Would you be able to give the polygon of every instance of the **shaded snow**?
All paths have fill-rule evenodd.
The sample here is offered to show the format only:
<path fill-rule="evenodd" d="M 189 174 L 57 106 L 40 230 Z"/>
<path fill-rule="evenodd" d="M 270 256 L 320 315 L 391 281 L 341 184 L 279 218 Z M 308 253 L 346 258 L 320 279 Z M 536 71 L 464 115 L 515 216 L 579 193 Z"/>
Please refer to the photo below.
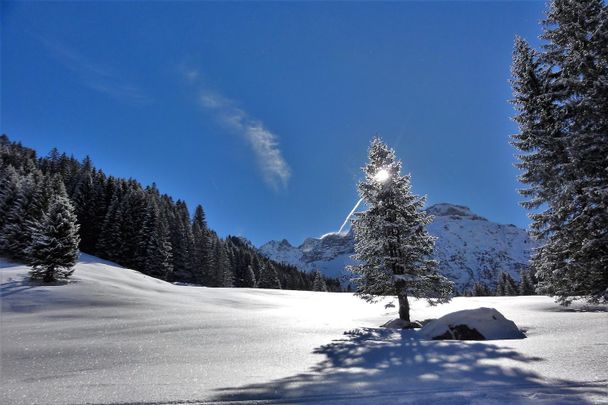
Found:
<path fill-rule="evenodd" d="M 436 318 L 453 311 L 483 306 L 495 308 L 526 330 L 527 339 L 480 342 L 444 342 L 423 340 L 418 332 L 379 329 L 378 325 L 396 317 L 395 310 L 386 311 L 381 303 L 372 306 L 348 294 L 246 289 L 228 289 L 173 285 L 83 254 L 71 283 L 60 285 L 33 285 L 26 280 L 27 267 L 8 263 L 0 264 L 2 311 L 0 321 L 1 370 L 0 404 L 128 403 L 137 402 L 280 399 L 289 402 L 375 403 L 426 402 L 430 401 L 492 403 L 516 402 L 577 403 L 606 400 L 607 314 L 602 307 L 594 312 L 579 312 L 580 307 L 563 309 L 545 297 L 458 298 L 448 304 L 430 308 L 422 301 L 412 301 L 412 319 Z"/>

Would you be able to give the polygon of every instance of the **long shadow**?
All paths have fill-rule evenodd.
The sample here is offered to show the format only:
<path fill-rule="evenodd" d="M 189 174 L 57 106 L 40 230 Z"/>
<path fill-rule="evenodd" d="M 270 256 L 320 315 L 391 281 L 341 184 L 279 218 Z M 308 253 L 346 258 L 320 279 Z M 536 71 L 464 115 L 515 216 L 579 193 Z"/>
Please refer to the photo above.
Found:
<path fill-rule="evenodd" d="M 8 296 L 14 294 L 34 288 L 35 286 L 30 283 L 29 281 L 25 280 L 20 280 L 16 281 L 10 281 L 0 284 L 0 299 Z"/>
<path fill-rule="evenodd" d="M 38 287 L 59 286 L 76 283 L 72 280 L 58 280 L 53 282 L 47 283 L 40 281 L 31 280 L 28 278 L 24 278 L 19 280 L 9 280 L 0 284 L 0 299 L 17 293 L 23 292 Z"/>
<path fill-rule="evenodd" d="M 548 381 L 533 372 L 519 368 L 522 364 L 543 361 L 539 358 L 526 357 L 515 351 L 502 348 L 491 343 L 421 340 L 415 331 L 405 331 L 381 329 L 363 329 L 345 333 L 345 338 L 317 348 L 314 353 L 325 355 L 325 359 L 315 366 L 308 372 L 269 382 L 238 387 L 220 389 L 212 400 L 223 401 L 268 401 L 301 403 L 326 401 L 347 403 L 354 400 L 373 403 L 417 402 L 422 403 L 437 402 L 441 403 L 502 402 L 518 403 L 539 400 L 552 402 L 585 404 L 590 395 L 601 396 L 607 393 L 605 386 L 562 380 Z"/>

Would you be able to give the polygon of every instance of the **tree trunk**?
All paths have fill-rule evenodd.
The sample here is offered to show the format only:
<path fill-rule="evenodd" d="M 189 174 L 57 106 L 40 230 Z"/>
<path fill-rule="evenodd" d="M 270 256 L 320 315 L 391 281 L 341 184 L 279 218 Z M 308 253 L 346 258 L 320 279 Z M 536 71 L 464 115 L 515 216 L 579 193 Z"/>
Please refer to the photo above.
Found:
<path fill-rule="evenodd" d="M 399 318 L 404 321 L 410 322 L 409 303 L 407 295 L 404 281 L 398 281 L 396 284 L 397 295 L 399 304 Z"/>
<path fill-rule="evenodd" d="M 48 267 L 45 272 L 44 279 L 43 277 L 43 282 L 53 282 L 54 280 L 54 271 L 55 271 L 54 267 Z"/>
<path fill-rule="evenodd" d="M 398 294 L 399 308 L 399 316 L 401 320 L 408 322 L 410 322 L 409 305 L 408 299 L 406 294 L 404 293 L 399 295 Z"/>

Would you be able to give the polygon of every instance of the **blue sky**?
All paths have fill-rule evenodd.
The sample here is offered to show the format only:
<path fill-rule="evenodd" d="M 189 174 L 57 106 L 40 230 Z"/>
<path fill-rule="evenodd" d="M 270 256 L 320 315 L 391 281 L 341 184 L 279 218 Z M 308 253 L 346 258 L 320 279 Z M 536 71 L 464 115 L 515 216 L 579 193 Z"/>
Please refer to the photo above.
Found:
<path fill-rule="evenodd" d="M 164 193 L 186 200 L 191 208 L 202 202 L 211 227 L 220 233 L 246 236 L 258 245 L 270 239 L 286 238 L 297 245 L 306 237 L 337 230 L 357 199 L 356 185 L 371 136 L 379 133 L 397 152 L 407 171 L 412 173 L 415 193 L 428 195 L 428 203 L 447 202 L 466 205 L 479 214 L 498 222 L 527 226 L 528 218 L 519 204 L 513 149 L 507 139 L 515 131 L 509 82 L 513 38 L 518 33 L 536 44 L 544 2 L 278 3 L 130 2 L 6 2 L 2 3 L 2 58 L 1 131 L 46 155 L 53 146 L 81 158 L 89 154 L 96 165 L 112 175 L 136 178 L 146 185 L 154 181 Z"/>

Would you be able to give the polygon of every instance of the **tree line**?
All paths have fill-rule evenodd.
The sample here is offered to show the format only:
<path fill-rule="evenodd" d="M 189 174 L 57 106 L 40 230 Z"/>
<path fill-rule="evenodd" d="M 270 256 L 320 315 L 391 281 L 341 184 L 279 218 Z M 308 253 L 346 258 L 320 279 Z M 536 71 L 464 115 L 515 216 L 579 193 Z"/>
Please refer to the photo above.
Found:
<path fill-rule="evenodd" d="M 215 287 L 252 287 L 309 290 L 321 285 L 328 291 L 341 291 L 339 280 L 299 271 L 296 267 L 273 261 L 260 255 L 255 247 L 245 239 L 233 236 L 221 238 L 208 227 L 203 207 L 197 204 L 192 216 L 185 201 L 177 200 L 160 192 L 154 184 L 144 187 L 138 181 L 110 176 L 95 168 L 89 156 L 80 161 L 54 149 L 45 157 L 38 157 L 35 151 L 2 135 L 0 141 L 0 254 L 32 265 L 32 277 L 49 281 L 70 275 L 78 254 L 78 249 L 166 281 L 196 284 Z M 63 268 L 56 263 L 68 263 Z"/>
<path fill-rule="evenodd" d="M 475 283 L 472 288 L 464 292 L 464 296 L 508 296 L 531 295 L 536 295 L 536 288 L 538 281 L 534 273 L 534 272 L 528 270 L 520 272 L 520 281 L 518 282 L 508 273 L 502 271 L 499 275 L 497 283 L 495 288 L 492 288 L 483 283 L 479 282 Z"/>

